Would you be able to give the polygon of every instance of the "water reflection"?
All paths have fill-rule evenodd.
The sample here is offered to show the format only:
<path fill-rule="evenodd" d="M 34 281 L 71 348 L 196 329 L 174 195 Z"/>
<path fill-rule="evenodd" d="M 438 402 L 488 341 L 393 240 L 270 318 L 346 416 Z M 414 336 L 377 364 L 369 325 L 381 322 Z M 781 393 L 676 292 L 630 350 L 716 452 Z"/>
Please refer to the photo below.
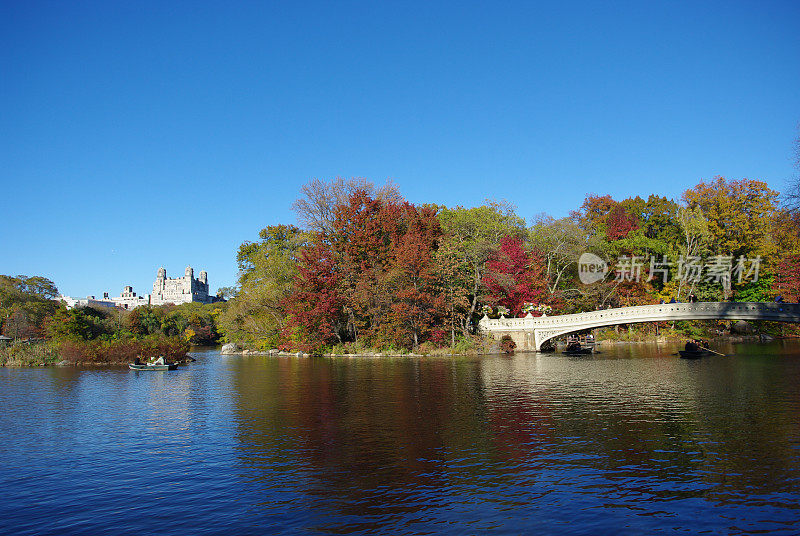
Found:
<path fill-rule="evenodd" d="M 672 532 L 747 533 L 761 531 L 796 532 L 800 499 L 800 344 L 729 346 L 732 357 L 684 361 L 672 355 L 676 348 L 641 345 L 607 348 L 603 354 L 575 357 L 552 354 L 521 354 L 511 357 L 395 359 L 321 359 L 225 357 L 214 351 L 197 354 L 198 362 L 169 373 L 138 373 L 122 369 L 0 369 L 0 455 L 5 463 L 0 475 L 0 534 L 136 533 L 185 534 L 268 534 L 308 532 L 413 534 L 494 532 L 584 534 Z"/>
<path fill-rule="evenodd" d="M 242 360 L 234 377 L 241 462 L 256 490 L 288 489 L 308 494 L 333 516 L 358 517 L 360 523 L 385 523 L 388 516 L 413 524 L 451 501 L 491 505 L 492 513 L 522 506 L 535 511 L 552 501 L 584 501 L 587 508 L 634 509 L 653 515 L 666 511 L 670 516 L 701 503 L 782 509 L 768 514 L 776 521 L 794 519 L 798 494 L 798 395 L 793 385 L 800 376 L 799 359 L 773 359 L 761 354 L 693 361 L 677 359 L 662 347 L 635 347 L 635 360 L 620 351 L 575 358 L 542 354 L 472 359 L 314 359 Z M 322 516 L 319 527 L 344 530 L 349 524 Z"/>

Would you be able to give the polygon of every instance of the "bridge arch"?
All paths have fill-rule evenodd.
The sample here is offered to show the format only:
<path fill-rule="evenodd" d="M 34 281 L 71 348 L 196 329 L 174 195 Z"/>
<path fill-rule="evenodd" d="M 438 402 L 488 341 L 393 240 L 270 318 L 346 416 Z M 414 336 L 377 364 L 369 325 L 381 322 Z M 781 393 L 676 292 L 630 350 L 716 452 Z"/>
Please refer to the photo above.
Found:
<path fill-rule="evenodd" d="M 649 322 L 690 320 L 761 320 L 800 323 L 800 304 L 752 302 L 699 302 L 695 303 L 662 304 L 608 309 L 568 315 L 534 317 L 530 314 L 523 318 L 510 318 L 490 319 L 484 315 L 479 324 L 481 330 L 491 334 L 498 339 L 505 335 L 509 335 L 516 341 L 518 349 L 539 351 L 544 343 L 556 337 L 579 331 L 622 324 Z"/>

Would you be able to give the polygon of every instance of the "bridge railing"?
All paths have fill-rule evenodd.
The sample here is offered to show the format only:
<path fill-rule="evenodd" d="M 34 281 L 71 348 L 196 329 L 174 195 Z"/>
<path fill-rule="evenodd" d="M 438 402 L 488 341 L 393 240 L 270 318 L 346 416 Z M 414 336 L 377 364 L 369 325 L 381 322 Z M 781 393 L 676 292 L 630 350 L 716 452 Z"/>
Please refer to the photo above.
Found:
<path fill-rule="evenodd" d="M 707 318 L 746 318 L 785 319 L 800 318 L 800 304 L 765 302 L 697 302 L 695 303 L 673 303 L 626 307 L 600 310 L 565 315 L 534 317 L 530 314 L 522 318 L 510 318 L 490 319 L 484 315 L 480 322 L 481 328 L 491 331 L 500 330 L 531 330 L 537 328 L 577 325 L 592 322 L 624 323 L 624 319 L 632 323 L 639 321 L 651 321 L 661 318 L 669 320 L 673 317 L 677 319 L 694 317 Z"/>

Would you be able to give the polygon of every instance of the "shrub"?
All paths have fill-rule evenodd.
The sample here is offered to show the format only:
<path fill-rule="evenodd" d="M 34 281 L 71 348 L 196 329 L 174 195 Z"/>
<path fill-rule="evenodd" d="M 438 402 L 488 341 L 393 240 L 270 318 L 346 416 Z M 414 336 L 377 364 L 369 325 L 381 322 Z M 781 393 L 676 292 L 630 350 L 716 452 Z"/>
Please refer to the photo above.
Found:
<path fill-rule="evenodd" d="M 137 340 L 129 339 L 125 340 L 105 341 L 98 340 L 92 341 L 65 341 L 59 344 L 58 351 L 62 358 L 75 363 L 114 364 L 122 364 L 132 362 L 138 357 L 145 359 L 156 356 L 164 356 L 166 361 L 181 361 L 185 359 L 190 347 L 189 342 L 180 337 L 168 337 L 154 336 Z"/>
<path fill-rule="evenodd" d="M 501 339 L 500 344 L 500 348 L 504 353 L 509 355 L 513 354 L 517 345 L 512 338 L 508 335 L 504 335 Z"/>
<path fill-rule="evenodd" d="M 0 366 L 39 366 L 53 364 L 60 360 L 59 355 L 55 347 L 45 342 L 36 342 L 32 343 L 24 342 L 15 342 L 14 344 L 6 346 L 0 346 Z"/>

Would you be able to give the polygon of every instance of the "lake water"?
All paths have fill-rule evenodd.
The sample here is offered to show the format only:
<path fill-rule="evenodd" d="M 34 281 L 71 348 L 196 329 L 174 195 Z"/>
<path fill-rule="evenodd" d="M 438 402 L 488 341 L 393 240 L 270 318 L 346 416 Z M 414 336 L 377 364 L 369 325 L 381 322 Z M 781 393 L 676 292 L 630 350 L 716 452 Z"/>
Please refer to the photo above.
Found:
<path fill-rule="evenodd" d="M 671 355 L 676 347 L 647 345 L 606 347 L 601 355 L 575 357 L 547 354 L 461 358 L 283 358 L 221 356 L 215 349 L 195 353 L 197 361 L 172 372 L 137 372 L 120 369 L 0 369 L 0 534 L 231 534 L 361 533 L 378 534 L 595 534 L 800 533 L 800 344 L 722 346 L 734 356 L 684 360 Z"/>

